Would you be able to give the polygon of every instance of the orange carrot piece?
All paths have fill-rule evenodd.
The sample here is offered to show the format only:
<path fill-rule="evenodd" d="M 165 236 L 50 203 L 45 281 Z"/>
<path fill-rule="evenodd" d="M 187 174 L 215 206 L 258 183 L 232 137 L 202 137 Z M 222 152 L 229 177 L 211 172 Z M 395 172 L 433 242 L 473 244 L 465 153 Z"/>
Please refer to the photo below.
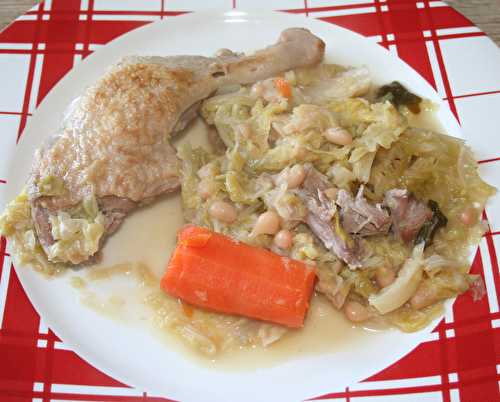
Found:
<path fill-rule="evenodd" d="M 190 225 L 180 230 L 178 234 L 178 244 L 170 260 L 160 285 L 164 291 L 193 305 L 223 313 L 240 315 L 280 324 L 294 328 L 302 327 L 315 282 L 315 270 L 302 262 L 283 257 L 264 249 L 250 246 L 204 228 Z"/>
<path fill-rule="evenodd" d="M 292 96 L 292 89 L 290 83 L 285 79 L 281 77 L 279 77 L 274 80 L 274 85 L 278 91 L 283 97 L 287 98 L 291 98 Z"/>
<path fill-rule="evenodd" d="M 191 236 L 186 237 L 181 240 L 181 244 L 186 246 L 193 247 L 204 247 L 207 243 L 211 236 L 212 236 L 211 233 L 197 233 L 199 234 L 194 234 Z"/>
<path fill-rule="evenodd" d="M 189 318 L 190 318 L 193 316 L 194 310 L 192 306 L 184 302 L 181 301 L 183 300 L 178 299 L 179 301 L 184 314 L 185 315 Z"/>

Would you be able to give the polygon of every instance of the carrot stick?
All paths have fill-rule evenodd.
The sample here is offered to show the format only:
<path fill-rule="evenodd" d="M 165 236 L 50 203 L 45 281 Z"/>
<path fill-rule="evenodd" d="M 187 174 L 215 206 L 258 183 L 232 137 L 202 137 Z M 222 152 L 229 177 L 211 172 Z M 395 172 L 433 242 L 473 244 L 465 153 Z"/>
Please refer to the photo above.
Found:
<path fill-rule="evenodd" d="M 166 292 L 184 301 L 197 306 L 223 313 L 240 315 L 281 324 L 293 328 L 302 327 L 315 281 L 315 270 L 302 262 L 283 257 L 264 249 L 250 246 L 204 228 L 190 225 L 183 228 L 178 234 L 178 244 L 169 262 L 166 272 L 161 281 L 161 288 Z"/>
<path fill-rule="evenodd" d="M 278 91 L 283 97 L 287 98 L 291 98 L 292 96 L 292 91 L 290 83 L 285 79 L 281 77 L 277 77 L 279 78 L 274 79 L 274 85 Z"/>

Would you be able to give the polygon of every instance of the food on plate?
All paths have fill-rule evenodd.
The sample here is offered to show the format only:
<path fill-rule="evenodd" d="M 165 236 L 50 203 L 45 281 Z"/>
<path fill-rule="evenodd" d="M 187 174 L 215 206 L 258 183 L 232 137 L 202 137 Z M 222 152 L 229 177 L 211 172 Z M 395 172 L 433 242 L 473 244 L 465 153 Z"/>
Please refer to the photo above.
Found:
<path fill-rule="evenodd" d="M 481 277 L 469 274 L 468 252 L 471 245 L 475 246 L 486 229 L 481 220 L 481 213 L 487 200 L 496 190 L 481 180 L 472 153 L 462 140 L 409 125 L 421 115 L 430 115 L 434 106 L 396 82 L 380 87 L 372 82 L 367 68 L 322 64 L 314 67 L 296 69 L 279 76 L 240 87 L 238 91 L 217 94 L 203 102 L 201 113 L 206 122 L 214 127 L 220 138 L 210 136 L 214 148 L 210 151 L 185 144 L 180 147 L 182 198 L 186 221 L 206 228 L 247 244 L 268 249 L 279 255 L 314 265 L 318 277 L 316 289 L 350 320 L 361 325 L 388 324 L 409 332 L 423 328 L 441 312 L 442 301 L 470 289 L 482 289 Z M 224 214 L 213 214 L 213 209 L 224 204 Z"/>
<path fill-rule="evenodd" d="M 186 226 L 179 232 L 177 245 L 159 285 L 144 300 L 154 311 L 157 324 L 178 335 L 196 350 L 209 355 L 241 347 L 268 346 L 305 324 L 310 298 L 322 298 L 357 326 L 389 325 L 411 333 L 426 326 L 442 312 L 443 301 L 471 289 L 475 299 L 485 293 L 481 277 L 469 274 L 468 253 L 486 231 L 481 216 L 485 203 L 496 191 L 481 179 L 472 153 L 462 140 L 412 124 L 432 114 L 434 106 L 396 81 L 382 86 L 372 81 L 368 68 L 321 64 L 325 43 L 304 29 L 285 30 L 277 44 L 248 57 L 223 50 L 216 58 L 193 57 L 130 58 L 113 67 L 100 82 L 74 104 L 57 137 L 38 152 L 27 189 L 8 206 L 0 221 L 0 229 L 21 261 L 49 274 L 74 264 L 91 263 L 104 242 L 131 210 L 181 186 L 181 198 Z M 209 147 L 194 147 L 187 140 L 175 149 L 168 140 L 194 117 L 198 108 L 208 127 Z"/>
<path fill-rule="evenodd" d="M 196 115 L 201 102 L 222 86 L 250 83 L 267 78 L 294 68 L 314 65 L 320 62 L 324 53 L 324 43 L 305 29 L 292 28 L 282 32 L 277 43 L 249 56 L 234 53 L 227 50 L 212 58 L 199 56 L 145 57 L 131 56 L 111 67 L 105 75 L 70 106 L 59 130 L 36 153 L 26 191 L 8 207 L 3 219 L 3 233 L 11 238 L 11 246 L 26 263 L 53 270 L 61 269 L 57 264 L 78 264 L 91 260 L 104 243 L 104 239 L 116 230 L 126 215 L 139 206 L 149 203 L 159 195 L 177 190 L 179 186 L 179 163 L 169 139 L 185 127 Z"/>
<path fill-rule="evenodd" d="M 201 227 L 187 226 L 178 233 L 178 245 L 171 258 L 164 276 L 161 281 L 161 287 L 169 294 L 193 305 L 223 313 L 242 315 L 295 328 L 302 327 L 314 286 L 315 276 L 314 268 L 302 262 L 283 257 L 262 248 L 252 247 Z"/>

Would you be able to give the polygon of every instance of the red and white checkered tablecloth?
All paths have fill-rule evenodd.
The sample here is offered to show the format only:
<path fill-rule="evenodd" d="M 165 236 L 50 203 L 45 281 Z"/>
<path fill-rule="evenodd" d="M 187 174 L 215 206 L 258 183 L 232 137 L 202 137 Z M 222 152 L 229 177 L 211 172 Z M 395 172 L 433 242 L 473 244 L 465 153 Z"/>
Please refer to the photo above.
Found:
<path fill-rule="evenodd" d="M 268 0 L 259 2 L 248 0 L 126 0 L 47 0 L 20 17 L 0 34 L 0 149 L 2 156 L 15 151 L 16 143 L 34 110 L 51 88 L 80 60 L 118 36 L 150 22 L 205 8 L 261 7 L 299 14 L 333 23 L 365 35 L 396 54 L 414 68 L 433 85 L 462 124 L 466 138 L 480 159 L 482 176 L 490 183 L 500 188 L 500 99 L 500 50 L 467 19 L 441 1 L 428 0 Z M 475 255 L 472 271 L 483 275 L 488 293 L 480 302 L 474 302 L 469 294 L 459 297 L 453 308 L 453 314 L 444 318 L 427 340 L 398 362 L 366 380 L 317 398 L 334 401 L 402 401 L 487 402 L 500 401 L 500 315 L 499 308 L 500 282 L 497 250 L 500 245 L 500 202 L 495 202 L 484 214 L 492 229 L 483 238 Z M 6 242 L 2 237 L 0 244 L 0 402 L 50 401 L 167 401 L 120 383 L 95 369 L 66 347 L 42 321 L 28 300 L 5 250 Z M 7 161 L 0 156 L 0 192 L 7 176 Z"/>

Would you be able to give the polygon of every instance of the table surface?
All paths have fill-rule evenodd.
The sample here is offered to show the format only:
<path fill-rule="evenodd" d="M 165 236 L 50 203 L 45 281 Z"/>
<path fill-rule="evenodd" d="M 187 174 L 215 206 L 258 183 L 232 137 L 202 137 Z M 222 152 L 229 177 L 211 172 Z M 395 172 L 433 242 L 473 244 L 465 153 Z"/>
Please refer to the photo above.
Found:
<path fill-rule="evenodd" d="M 500 46 L 500 0 L 445 0 L 451 5 L 472 21 L 492 39 L 496 44 Z M 36 1 L 30 0 L 0 0 L 0 30 L 26 11 L 36 3 Z"/>

